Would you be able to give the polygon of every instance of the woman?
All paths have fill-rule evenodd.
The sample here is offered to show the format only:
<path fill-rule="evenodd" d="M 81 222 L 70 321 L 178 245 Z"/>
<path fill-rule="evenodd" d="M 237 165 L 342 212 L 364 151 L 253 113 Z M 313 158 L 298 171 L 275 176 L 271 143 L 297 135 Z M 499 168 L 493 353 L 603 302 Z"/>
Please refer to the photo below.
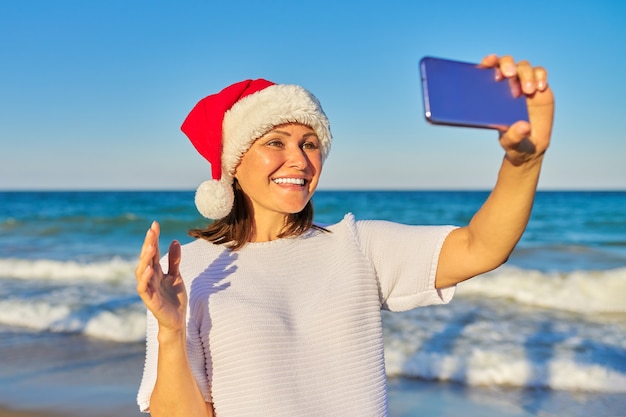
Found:
<path fill-rule="evenodd" d="M 178 242 L 171 242 L 168 256 L 161 260 L 158 246 L 159 224 L 153 223 L 146 236 L 136 271 L 137 291 L 149 310 L 146 367 L 138 398 L 141 409 L 157 416 L 269 415 L 274 416 L 386 416 L 387 404 L 380 308 L 398 311 L 450 301 L 457 283 L 498 267 L 505 261 L 520 238 L 529 219 L 543 157 L 550 140 L 554 104 L 545 69 L 491 54 L 481 64 L 497 68 L 497 73 L 526 95 L 530 122 L 518 121 L 499 137 L 505 154 L 494 191 L 466 227 L 417 227 L 379 221 L 357 221 L 350 215 L 326 229 L 313 225 L 311 201 L 332 140 L 328 122 L 316 98 L 300 87 L 259 80 L 240 82 L 200 101 L 181 126 L 198 151 L 211 163 L 213 179 L 199 186 L 195 203 L 202 214 L 216 221 L 205 229 L 189 232 L 199 239 L 182 247 Z"/>

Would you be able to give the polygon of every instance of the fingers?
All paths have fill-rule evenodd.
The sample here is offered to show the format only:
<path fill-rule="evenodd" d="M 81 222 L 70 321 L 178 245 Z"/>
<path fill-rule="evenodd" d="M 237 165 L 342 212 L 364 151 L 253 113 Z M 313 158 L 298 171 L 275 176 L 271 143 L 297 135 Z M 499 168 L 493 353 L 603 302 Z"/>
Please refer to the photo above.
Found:
<path fill-rule="evenodd" d="M 516 97 L 522 94 L 530 96 L 539 91 L 544 92 L 548 87 L 548 75 L 546 70 L 540 66 L 534 67 L 526 60 L 522 60 L 516 63 L 513 57 L 509 55 L 499 57 L 493 53 L 484 57 L 479 66 L 494 68 L 496 72 L 496 80 L 501 81 L 507 79 L 511 88 L 512 94 Z"/>
<path fill-rule="evenodd" d="M 502 133 L 500 137 L 500 142 L 502 146 L 505 150 L 516 149 L 529 135 L 531 130 L 529 122 L 524 121 L 518 121 L 510 126 L 509 129 Z"/>
<path fill-rule="evenodd" d="M 156 253 L 158 257 L 158 240 L 160 231 L 159 226 L 157 222 L 153 222 L 150 228 L 146 233 L 140 254 L 140 261 L 146 261 L 149 263 L 151 263 Z"/>
<path fill-rule="evenodd" d="M 147 232 L 143 243 L 142 250 L 140 257 L 145 259 L 151 263 L 154 263 L 155 257 L 158 263 L 159 258 L 158 241 L 160 232 L 160 228 L 158 222 L 154 221 Z"/>
<path fill-rule="evenodd" d="M 506 158 L 515 166 L 518 166 L 534 159 L 543 153 L 543 149 L 539 149 L 537 143 L 530 138 L 531 127 L 529 123 L 525 121 L 519 121 L 511 125 L 507 131 L 501 134 L 500 139 L 501 145 L 505 151 Z"/>
<path fill-rule="evenodd" d="M 168 260 L 168 275 L 175 277 L 179 275 L 179 268 L 181 257 L 181 247 L 179 241 L 173 241 L 170 245 L 169 249 Z"/>
<path fill-rule="evenodd" d="M 547 77 L 548 78 L 547 72 L 544 67 L 539 66 L 534 68 L 534 76 L 537 83 L 537 87 L 539 91 L 545 91 L 548 87 Z"/>
<path fill-rule="evenodd" d="M 480 64 L 480 66 L 487 67 L 493 67 L 497 66 L 499 59 L 497 55 L 495 54 L 489 54 L 483 58 Z"/>
<path fill-rule="evenodd" d="M 160 232 L 160 228 L 158 222 L 153 222 L 150 228 L 147 232 L 143 243 L 135 273 L 137 281 L 137 291 L 141 294 L 139 295 L 146 293 L 149 289 L 149 284 L 155 269 L 159 267 L 159 260 L 158 239 Z"/>
<path fill-rule="evenodd" d="M 156 221 L 151 224 L 151 228 L 147 231 L 139 258 L 138 264 L 136 268 L 135 273 L 138 283 L 138 289 L 145 291 L 154 272 L 161 274 L 160 265 L 160 254 L 158 241 L 160 233 L 160 226 Z M 181 247 L 179 241 L 174 241 L 170 244 L 168 256 L 169 268 L 168 274 L 174 276 L 179 275 L 179 267 L 181 256 Z"/>
<path fill-rule="evenodd" d="M 515 61 L 511 55 L 500 56 L 492 54 L 482 58 L 481 66 L 494 69 L 496 80 L 508 83 L 514 97 L 525 96 L 528 112 L 528 122 L 520 121 L 511 125 L 506 132 L 501 132 L 500 142 L 506 153 L 507 159 L 516 165 L 535 160 L 545 153 L 550 144 L 554 115 L 554 95 L 548 83 L 548 74 L 543 66 L 532 66 L 530 62 L 526 60 Z"/>
<path fill-rule="evenodd" d="M 528 61 L 524 60 L 517 63 L 517 78 L 519 81 L 522 90 L 525 94 L 530 95 L 534 93 L 537 89 L 536 82 L 534 78 L 534 73 L 533 69 Z"/>
<path fill-rule="evenodd" d="M 159 222 L 153 221 L 150 228 L 147 233 L 146 240 L 148 240 L 149 245 L 147 246 L 152 246 L 151 251 L 153 252 L 152 259 L 152 265 L 158 264 L 160 259 L 159 242 L 160 231 L 160 227 Z"/>

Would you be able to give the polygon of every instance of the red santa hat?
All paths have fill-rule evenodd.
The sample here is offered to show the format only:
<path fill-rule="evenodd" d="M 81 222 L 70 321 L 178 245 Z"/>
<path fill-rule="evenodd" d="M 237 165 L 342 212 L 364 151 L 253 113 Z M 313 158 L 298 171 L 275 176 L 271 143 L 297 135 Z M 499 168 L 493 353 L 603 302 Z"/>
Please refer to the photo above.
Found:
<path fill-rule="evenodd" d="M 208 96 L 198 102 L 188 115 L 181 127 L 196 149 L 211 165 L 212 179 L 204 182 L 196 190 L 195 203 L 200 213 L 210 219 L 220 219 L 228 215 L 233 208 L 234 196 L 232 187 L 234 171 L 243 155 L 250 147 L 254 141 L 277 126 L 286 123 L 300 123 L 311 127 L 316 133 L 320 141 L 321 154 L 323 162 L 329 152 L 332 139 L 328 120 L 318 100 L 308 90 L 296 85 L 278 84 L 262 79 L 242 81 L 229 86 L 216 94 Z"/>

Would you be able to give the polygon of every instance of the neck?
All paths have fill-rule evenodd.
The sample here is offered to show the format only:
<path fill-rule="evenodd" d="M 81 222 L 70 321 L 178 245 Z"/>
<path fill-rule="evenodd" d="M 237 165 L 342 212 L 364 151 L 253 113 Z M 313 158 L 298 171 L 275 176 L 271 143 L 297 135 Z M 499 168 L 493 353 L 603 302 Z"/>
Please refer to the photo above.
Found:
<path fill-rule="evenodd" d="M 253 235 L 251 239 L 252 242 L 263 242 L 275 240 L 279 238 L 279 235 L 287 222 L 287 215 L 276 214 L 267 216 L 257 215 L 254 216 L 254 226 Z"/>

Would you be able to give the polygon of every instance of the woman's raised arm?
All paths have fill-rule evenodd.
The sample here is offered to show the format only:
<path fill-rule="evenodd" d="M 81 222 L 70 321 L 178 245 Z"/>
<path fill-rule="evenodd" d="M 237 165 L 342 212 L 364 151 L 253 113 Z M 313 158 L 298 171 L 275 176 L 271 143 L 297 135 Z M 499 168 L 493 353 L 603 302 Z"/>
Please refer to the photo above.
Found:
<path fill-rule="evenodd" d="M 160 231 L 159 223 L 154 222 L 146 235 L 135 274 L 137 281 L 137 291 L 142 300 L 158 321 L 158 349 L 157 378 L 150 402 L 150 412 L 153 417 L 168 416 L 201 417 L 214 416 L 211 404 L 206 403 L 193 376 L 187 355 L 186 340 L 186 323 L 187 293 L 179 269 L 181 254 L 180 244 L 175 240 L 170 246 L 168 257 L 169 269 L 166 275 L 161 268 L 158 242 Z"/>
<path fill-rule="evenodd" d="M 515 62 L 511 56 L 500 57 L 491 54 L 482 60 L 482 66 L 496 68 L 497 75 L 504 82 L 509 82 L 514 93 L 526 96 L 529 116 L 529 122 L 519 121 L 510 126 L 508 130 L 500 133 L 500 143 L 505 153 L 496 184 L 487 200 L 473 217 L 468 226 L 457 229 L 450 233 L 443 245 L 437 270 L 436 287 L 441 288 L 451 286 L 467 279 L 496 268 L 506 261 L 524 232 L 530 217 L 544 155 L 550 143 L 554 112 L 554 95 L 547 82 L 547 73 L 543 67 L 532 67 L 528 61 Z"/>

